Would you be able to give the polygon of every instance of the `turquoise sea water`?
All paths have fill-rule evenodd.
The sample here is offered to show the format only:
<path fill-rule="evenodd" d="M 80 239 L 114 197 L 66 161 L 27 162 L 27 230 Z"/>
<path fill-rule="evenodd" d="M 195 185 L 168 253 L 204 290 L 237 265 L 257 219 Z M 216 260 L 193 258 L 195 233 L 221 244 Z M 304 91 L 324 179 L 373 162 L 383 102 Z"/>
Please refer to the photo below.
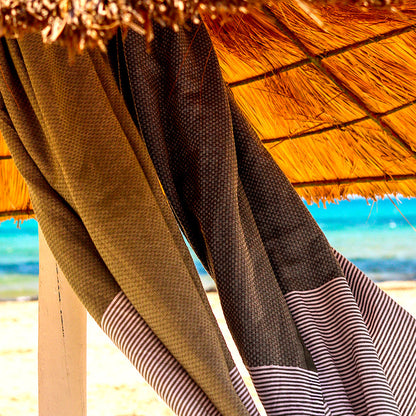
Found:
<path fill-rule="evenodd" d="M 343 201 L 338 204 L 327 204 L 326 209 L 314 205 L 308 207 L 332 245 L 364 271 L 375 281 L 398 280 L 416 280 L 416 233 L 389 199 L 368 204 L 364 199 L 354 199 L 350 201 Z M 0 299 L 37 295 L 38 263 L 38 232 L 36 220 L 23 222 L 18 229 L 14 221 L 7 221 L 0 224 Z M 394 202 L 406 218 L 416 230 L 416 199 L 402 199 L 400 203 Z M 206 287 L 210 287 L 212 284 L 201 264 L 196 262 L 198 270 Z"/>
<path fill-rule="evenodd" d="M 15 298 L 21 296 L 36 296 L 38 291 L 39 254 L 38 245 L 38 226 L 35 220 L 24 221 L 17 229 L 17 223 L 11 220 L 0 223 L 0 299 L 9 298 Z"/>

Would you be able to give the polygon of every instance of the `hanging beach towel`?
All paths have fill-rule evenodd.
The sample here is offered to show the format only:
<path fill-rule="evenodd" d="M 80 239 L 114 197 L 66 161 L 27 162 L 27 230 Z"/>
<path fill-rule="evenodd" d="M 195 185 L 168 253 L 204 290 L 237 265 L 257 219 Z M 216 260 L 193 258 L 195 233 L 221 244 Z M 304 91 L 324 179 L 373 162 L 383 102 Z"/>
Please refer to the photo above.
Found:
<path fill-rule="evenodd" d="M 238 416 L 256 414 L 255 408 L 237 371 L 212 313 L 192 260 L 164 196 L 144 144 L 125 107 L 105 57 L 97 50 L 78 56 L 70 63 L 67 51 L 58 45 L 44 46 L 39 35 L 30 35 L 19 41 L 2 39 L 0 62 L 3 75 L 0 80 L 1 104 L 0 129 L 19 169 L 27 184 L 40 226 L 53 253 L 70 284 L 91 315 L 120 348 L 167 403 L 179 415 L 229 415 Z"/>
<path fill-rule="evenodd" d="M 202 262 L 216 281 L 223 310 L 230 329 L 268 415 L 412 415 L 416 404 L 416 357 L 415 320 L 387 297 L 348 261 L 331 249 L 325 237 L 288 181 L 245 120 L 225 84 L 208 34 L 203 24 L 175 32 L 155 26 L 155 38 L 149 54 L 144 37 L 130 31 L 123 42 L 120 37 L 114 41 L 109 54 L 119 84 L 131 113 L 143 135 L 167 197 L 185 233 Z"/>

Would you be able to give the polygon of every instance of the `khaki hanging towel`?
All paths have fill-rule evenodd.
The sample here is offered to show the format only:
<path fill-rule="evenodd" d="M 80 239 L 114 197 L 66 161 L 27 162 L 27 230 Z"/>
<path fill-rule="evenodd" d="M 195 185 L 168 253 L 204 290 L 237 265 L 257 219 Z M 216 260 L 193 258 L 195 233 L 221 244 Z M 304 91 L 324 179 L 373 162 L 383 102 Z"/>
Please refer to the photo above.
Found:
<path fill-rule="evenodd" d="M 292 187 L 242 115 L 224 81 L 209 37 L 204 25 L 190 25 L 176 32 L 154 25 L 155 38 L 148 54 L 145 39 L 131 30 L 124 41 L 119 37 L 110 44 L 109 55 L 115 75 L 131 114 L 143 136 L 165 192 L 186 236 L 206 268 L 216 281 L 226 320 L 268 415 L 349 415 L 362 416 L 413 415 L 416 404 L 416 321 L 383 293 L 353 265 L 330 247 L 325 237 Z"/>
<path fill-rule="evenodd" d="M 48 244 L 69 282 L 89 312 L 173 410 L 179 415 L 244 416 L 257 412 L 237 371 L 212 313 L 192 260 L 161 189 L 148 153 L 118 90 L 105 55 L 96 50 L 68 60 L 67 50 L 56 45 L 44 46 L 39 35 L 30 35 L 20 41 L 1 39 L 0 62 L 2 73 L 0 78 L 1 108 L 0 128 L 18 168 L 28 184 L 35 212 Z"/>

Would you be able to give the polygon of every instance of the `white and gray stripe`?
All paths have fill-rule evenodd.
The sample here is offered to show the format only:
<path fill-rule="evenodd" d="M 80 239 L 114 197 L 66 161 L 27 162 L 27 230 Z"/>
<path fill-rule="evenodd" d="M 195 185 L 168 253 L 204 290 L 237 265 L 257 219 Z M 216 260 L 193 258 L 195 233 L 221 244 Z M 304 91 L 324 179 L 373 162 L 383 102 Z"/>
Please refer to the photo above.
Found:
<path fill-rule="evenodd" d="M 268 416 L 331 416 L 330 412 L 325 410 L 321 388 L 318 376 L 315 372 L 293 367 L 287 367 L 268 365 L 270 366 L 252 367 L 248 369 L 259 397 Z"/>
<path fill-rule="evenodd" d="M 146 380 L 177 415 L 186 416 L 221 416 L 217 410 L 205 394 L 170 353 L 138 313 L 123 292 L 120 292 L 113 300 L 104 313 L 101 324 L 102 328 L 118 347 L 129 359 Z"/>
<path fill-rule="evenodd" d="M 286 300 L 302 337 L 314 360 L 318 373 L 293 367 L 266 366 L 249 368 L 250 375 L 268 416 L 282 415 L 361 416 L 367 415 L 382 416 L 412 416 L 415 409 L 416 395 L 416 366 L 414 354 L 416 346 L 416 325 L 414 319 L 383 292 L 353 265 L 340 255 L 336 253 L 347 278 L 337 278 L 314 290 L 286 294 Z M 169 352 L 140 316 L 125 295 L 121 291 L 108 307 L 102 318 L 102 328 L 176 414 L 187 416 L 219 416 L 219 412 L 204 393 Z M 251 416 L 260 415 L 237 368 L 229 372 L 232 384 Z M 392 387 L 396 401 L 392 396 Z"/>
<path fill-rule="evenodd" d="M 291 292 L 286 295 L 287 303 L 304 342 L 311 354 L 317 369 L 323 396 L 333 416 L 339 415 L 364 416 L 370 415 L 377 416 L 400 415 L 398 409 L 367 328 L 363 320 L 359 309 L 344 277 L 340 277 L 332 280 L 318 288 L 307 291 Z"/>
<path fill-rule="evenodd" d="M 260 416 L 259 412 L 246 385 L 243 380 L 236 366 L 231 370 L 230 375 L 232 384 L 237 394 L 238 395 L 251 416 Z"/>
<path fill-rule="evenodd" d="M 361 271 L 339 253 L 333 251 L 343 270 L 347 281 L 356 300 L 378 355 L 402 416 L 412 416 L 416 412 L 416 320 L 376 285 Z"/>

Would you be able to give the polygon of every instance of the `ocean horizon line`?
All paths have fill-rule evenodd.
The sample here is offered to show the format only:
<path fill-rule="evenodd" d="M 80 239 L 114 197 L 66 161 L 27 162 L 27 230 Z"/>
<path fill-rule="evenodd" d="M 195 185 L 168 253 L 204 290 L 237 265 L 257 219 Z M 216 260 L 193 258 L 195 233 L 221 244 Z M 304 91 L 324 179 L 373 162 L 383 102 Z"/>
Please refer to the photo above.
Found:
<path fill-rule="evenodd" d="M 416 226 L 416 198 L 395 200 L 396 206 L 388 199 L 380 199 L 373 203 L 361 197 L 352 196 L 349 201 L 340 201 L 326 204 L 326 208 L 305 204 L 326 235 L 331 245 L 354 263 L 375 281 L 416 281 L 416 233 L 409 223 Z M 38 241 L 38 225 L 36 220 L 28 220 L 20 224 L 20 230 L 12 219 L 0 224 L 0 298 L 4 298 L 8 294 L 35 296 L 39 266 Z M 213 284 L 202 265 L 192 253 L 198 271 L 209 290 Z"/>

